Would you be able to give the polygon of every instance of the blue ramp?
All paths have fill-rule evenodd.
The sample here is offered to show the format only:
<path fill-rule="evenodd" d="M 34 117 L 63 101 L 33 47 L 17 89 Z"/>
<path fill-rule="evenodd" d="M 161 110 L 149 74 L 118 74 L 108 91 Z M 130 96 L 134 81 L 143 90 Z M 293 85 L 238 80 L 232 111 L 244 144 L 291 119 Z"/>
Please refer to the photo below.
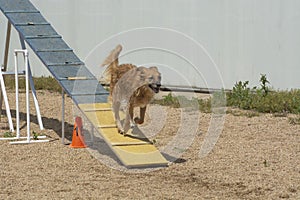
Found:
<path fill-rule="evenodd" d="M 104 140 L 124 165 L 128 167 L 166 166 L 168 162 L 160 153 L 152 143 L 141 133 L 139 137 L 125 137 L 118 133 L 114 120 L 113 113 L 111 109 L 111 105 L 107 103 L 108 92 L 102 86 L 95 77 L 86 67 L 82 61 L 78 58 L 70 47 L 66 44 L 62 38 L 46 20 L 30 1 L 26 0 L 0 0 L 0 8 L 9 21 L 19 33 L 21 39 L 25 41 L 30 47 L 63 88 L 66 93 L 70 96 L 76 105 L 93 125 L 96 130 L 100 133 Z"/>
<path fill-rule="evenodd" d="M 96 78 L 76 55 L 73 51 L 64 41 L 61 35 L 58 34 L 50 24 L 33 5 L 29 0 L 0 0 L 0 9 L 18 32 L 21 38 L 25 40 L 26 42 L 64 89 L 67 94 L 71 97 L 76 105 L 84 103 L 105 103 L 107 98 L 108 92 L 99 83 Z"/>

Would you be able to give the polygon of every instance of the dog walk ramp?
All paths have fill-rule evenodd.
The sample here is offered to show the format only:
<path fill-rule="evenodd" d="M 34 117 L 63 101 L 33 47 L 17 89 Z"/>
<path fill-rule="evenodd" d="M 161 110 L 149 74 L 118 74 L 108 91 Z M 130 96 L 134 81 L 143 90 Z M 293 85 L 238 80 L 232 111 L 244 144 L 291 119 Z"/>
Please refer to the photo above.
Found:
<path fill-rule="evenodd" d="M 79 108 L 83 111 L 85 115 L 98 131 L 106 142 L 122 162 L 126 166 L 131 167 L 156 166 L 165 166 L 169 163 L 166 160 L 152 143 L 153 142 L 149 141 L 141 131 L 135 131 L 135 129 L 129 131 L 126 136 L 119 134 L 114 119 L 113 113 L 111 107 L 110 103 L 97 103 L 93 104 L 78 104 Z"/>
<path fill-rule="evenodd" d="M 62 38 L 46 20 L 32 3 L 27 0 L 0 0 L 0 9 L 8 20 L 9 25 L 12 24 L 19 34 L 22 43 L 26 42 L 37 56 L 58 82 L 64 90 L 72 99 L 75 105 L 81 109 L 88 119 L 94 126 L 123 164 L 128 167 L 149 166 L 163 166 L 167 165 L 167 161 L 153 145 L 142 134 L 137 136 L 135 135 L 125 137 L 119 134 L 115 125 L 113 114 L 107 101 L 108 93 L 101 85 L 96 78 L 88 69 L 84 64 L 75 54 L 71 48 L 66 44 Z"/>

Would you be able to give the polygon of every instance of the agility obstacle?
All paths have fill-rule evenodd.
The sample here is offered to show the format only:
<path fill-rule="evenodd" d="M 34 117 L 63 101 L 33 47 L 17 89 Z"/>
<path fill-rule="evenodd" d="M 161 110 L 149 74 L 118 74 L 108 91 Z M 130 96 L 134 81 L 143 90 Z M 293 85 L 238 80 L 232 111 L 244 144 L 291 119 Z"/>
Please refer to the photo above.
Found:
<path fill-rule="evenodd" d="M 27 49 L 22 49 L 20 50 L 14 50 L 14 61 L 15 63 L 14 72 L 8 72 L 0 70 L 0 77 L 1 91 L 2 97 L 4 101 L 9 124 L 11 133 L 15 131 L 14 130 L 8 100 L 4 81 L 3 74 L 8 75 L 15 75 L 15 83 L 16 105 L 16 137 L 12 137 L 0 138 L 0 140 L 16 140 L 27 139 L 20 141 L 10 142 L 10 144 L 26 144 L 35 143 L 48 142 L 49 140 L 38 140 L 46 137 L 47 136 L 39 136 L 36 138 L 37 140 L 31 140 L 30 131 L 30 113 L 29 90 L 29 82 L 30 82 L 34 99 L 34 103 L 36 108 L 37 116 L 39 124 L 41 130 L 43 130 L 43 126 L 37 99 L 30 68 L 29 63 L 28 57 L 28 53 Z M 26 92 L 26 103 L 27 133 L 27 137 L 21 137 L 20 134 L 20 123 L 19 125 L 20 120 L 19 113 L 19 85 L 18 83 L 19 75 L 25 75 Z M 24 59 L 25 71 L 19 71 L 18 60 L 18 54 L 22 54 Z"/>
<path fill-rule="evenodd" d="M 26 140 L 20 141 L 10 142 L 10 144 L 27 144 L 34 143 L 49 142 L 49 140 L 41 140 L 39 139 L 46 138 L 46 136 L 38 136 L 36 140 L 31 140 L 30 131 L 30 111 L 29 90 L 29 82 L 31 82 L 31 85 L 34 85 L 29 65 L 28 54 L 28 50 L 26 49 L 22 49 L 20 50 L 16 50 L 14 51 L 15 71 L 15 80 L 16 102 L 16 137 L 12 139 L 22 139 L 25 137 L 20 137 L 20 126 L 19 121 L 20 123 L 19 110 L 19 99 L 18 74 L 19 76 L 18 70 L 19 66 L 18 65 L 18 54 L 22 54 L 24 58 L 25 72 L 24 70 L 25 76 L 26 106 L 26 117 L 27 123 L 26 121 L 27 129 L 27 135 Z M 32 89 L 33 92 L 34 102 L 36 108 L 37 116 L 41 131 L 43 129 L 43 125 L 42 122 L 39 108 L 34 87 Z"/>
<path fill-rule="evenodd" d="M 102 86 L 95 77 L 75 54 L 71 48 L 66 44 L 62 38 L 46 20 L 36 8 L 29 0 L 0 0 L 0 9 L 8 20 L 8 24 L 12 24 L 19 34 L 23 41 L 25 41 L 62 87 L 62 143 L 64 140 L 64 105 L 65 93 L 70 96 L 74 103 L 82 112 L 91 123 L 111 149 L 125 166 L 130 167 L 166 166 L 168 162 L 161 154 L 155 146 L 144 137 L 125 137 L 119 134 L 115 125 L 111 105 L 107 103 L 108 92 Z"/>

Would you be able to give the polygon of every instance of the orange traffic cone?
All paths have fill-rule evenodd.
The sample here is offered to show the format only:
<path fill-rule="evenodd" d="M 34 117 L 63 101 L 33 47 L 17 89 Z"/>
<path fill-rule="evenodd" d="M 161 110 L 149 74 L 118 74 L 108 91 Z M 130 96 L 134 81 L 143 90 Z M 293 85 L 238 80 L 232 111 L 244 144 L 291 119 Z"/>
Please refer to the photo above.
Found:
<path fill-rule="evenodd" d="M 84 148 L 86 147 L 83 134 L 82 131 L 82 121 L 81 117 L 76 117 L 75 119 L 74 130 L 73 128 L 72 144 L 71 142 L 70 147 L 75 148 Z"/>

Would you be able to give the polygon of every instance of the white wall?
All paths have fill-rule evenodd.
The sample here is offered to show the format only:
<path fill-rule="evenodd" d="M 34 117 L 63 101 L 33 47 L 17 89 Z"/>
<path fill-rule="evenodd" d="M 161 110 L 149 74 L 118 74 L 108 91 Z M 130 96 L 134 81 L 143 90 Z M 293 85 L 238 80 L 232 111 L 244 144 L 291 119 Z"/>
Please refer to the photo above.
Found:
<path fill-rule="evenodd" d="M 199 87 L 220 87 L 231 88 L 237 80 L 249 80 L 253 86 L 257 84 L 261 74 L 266 74 L 274 88 L 286 89 L 291 88 L 300 88 L 300 81 L 298 77 L 300 70 L 300 1 L 296 0 L 166 0 L 133 0 L 129 1 L 121 0 L 31 0 L 77 54 L 98 77 L 101 72 L 99 65 L 107 54 L 116 44 L 121 43 L 124 47 L 121 58 L 121 62 L 130 62 L 139 65 L 157 65 L 162 72 L 164 84 L 183 85 L 195 85 Z M 33 72 L 35 76 L 48 75 L 47 70 L 39 62 L 32 58 Z M 0 51 L 0 58 L 2 63 L 6 22 L 2 14 L 0 20 L 0 43 L 3 47 Z M 18 41 L 14 32 L 12 48 L 18 47 Z"/>

